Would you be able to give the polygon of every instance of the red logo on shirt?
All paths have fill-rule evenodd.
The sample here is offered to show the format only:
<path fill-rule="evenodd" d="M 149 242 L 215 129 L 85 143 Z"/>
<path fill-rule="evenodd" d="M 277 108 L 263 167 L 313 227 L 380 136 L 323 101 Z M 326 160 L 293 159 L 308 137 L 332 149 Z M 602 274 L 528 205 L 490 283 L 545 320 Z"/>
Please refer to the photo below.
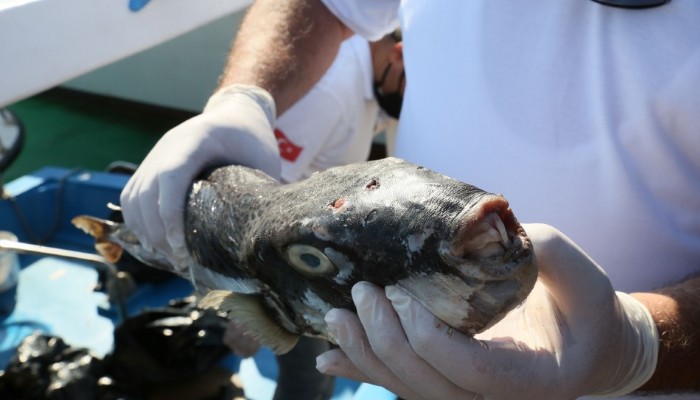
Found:
<path fill-rule="evenodd" d="M 299 146 L 294 143 L 288 138 L 284 134 L 281 130 L 275 128 L 274 133 L 277 140 L 278 145 L 281 157 L 286 160 L 291 162 L 295 162 L 298 157 L 303 149 L 303 148 Z"/>

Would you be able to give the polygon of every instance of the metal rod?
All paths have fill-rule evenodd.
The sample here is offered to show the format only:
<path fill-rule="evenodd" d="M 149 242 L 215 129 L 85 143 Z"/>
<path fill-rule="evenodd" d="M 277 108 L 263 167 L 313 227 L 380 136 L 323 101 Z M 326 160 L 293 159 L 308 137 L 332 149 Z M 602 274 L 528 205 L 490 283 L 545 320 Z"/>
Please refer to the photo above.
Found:
<path fill-rule="evenodd" d="M 109 267 L 113 267 L 104 257 L 94 254 L 51 247 L 18 242 L 5 239 L 0 239 L 0 250 L 10 251 L 25 254 L 31 254 L 49 256 L 53 256 L 96 263 L 103 264 Z"/>
<path fill-rule="evenodd" d="M 119 281 L 117 268 L 100 255 L 51 247 L 24 243 L 6 239 L 0 239 L 0 251 L 9 251 L 24 254 L 29 254 L 47 256 L 53 256 L 75 260 L 90 262 L 95 264 L 96 269 L 103 271 L 107 274 L 107 279 L 115 283 L 114 285 L 107 284 L 108 297 L 117 303 L 119 314 L 123 322 L 127 316 L 127 312 L 123 290 L 118 283 Z"/>

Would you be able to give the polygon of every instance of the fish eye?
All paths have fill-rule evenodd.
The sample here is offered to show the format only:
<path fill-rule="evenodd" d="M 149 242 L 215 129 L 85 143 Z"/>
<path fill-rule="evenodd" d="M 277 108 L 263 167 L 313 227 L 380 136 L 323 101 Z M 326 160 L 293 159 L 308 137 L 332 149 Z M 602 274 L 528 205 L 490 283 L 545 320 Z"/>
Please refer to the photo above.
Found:
<path fill-rule="evenodd" d="M 313 275 L 329 275 L 337 273 L 337 268 L 326 255 L 315 247 L 307 245 L 296 244 L 294 245 L 290 245 L 287 249 L 287 259 L 294 268 L 303 273 Z"/>

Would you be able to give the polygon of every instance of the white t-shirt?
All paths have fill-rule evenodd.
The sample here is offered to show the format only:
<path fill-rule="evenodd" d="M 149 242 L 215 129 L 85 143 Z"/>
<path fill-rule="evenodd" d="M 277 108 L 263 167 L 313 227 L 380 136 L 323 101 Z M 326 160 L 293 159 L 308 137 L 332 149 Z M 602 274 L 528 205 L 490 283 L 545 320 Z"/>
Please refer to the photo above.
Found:
<path fill-rule="evenodd" d="M 369 154 L 373 137 L 378 126 L 380 109 L 372 91 L 373 74 L 370 50 L 368 40 L 356 35 L 343 42 L 336 57 L 329 70 L 310 91 L 277 119 L 275 131 L 282 159 L 282 179 L 287 182 L 295 181 L 308 177 L 314 172 L 337 166 L 366 160 Z"/>
<path fill-rule="evenodd" d="M 380 3 L 401 22 L 407 83 L 396 146 L 396 155 L 507 197 L 521 222 L 541 222 L 553 225 L 572 238 L 605 269 L 617 291 L 642 291 L 674 283 L 700 272 L 700 38 L 700 0 L 674 0 L 660 7 L 638 10 L 616 8 L 585 0 L 540 0 L 518 1 L 469 0 L 414 1 L 386 0 Z M 357 17 L 365 2 L 379 8 L 378 0 L 356 1 L 324 0 L 331 10 L 350 27 L 374 38 L 391 29 L 392 18 L 384 11 Z"/>
<path fill-rule="evenodd" d="M 577 242 L 606 269 L 617 289 L 626 291 L 643 290 L 674 282 L 700 270 L 700 147 L 700 0 L 675 0 L 659 8 L 632 10 L 610 7 L 590 1 L 533 0 L 524 2 L 452 1 L 427 2 L 403 0 L 401 12 L 407 84 L 395 154 L 488 190 L 505 194 L 522 222 L 546 222 L 560 229 Z M 380 13 L 376 28 L 366 13 L 359 20 L 363 31 L 376 37 L 391 29 L 391 19 Z M 325 1 L 343 21 L 352 21 L 353 13 L 363 2 Z M 345 15 L 344 5 L 350 3 L 350 14 Z M 386 1 L 396 9 L 398 1 Z"/>

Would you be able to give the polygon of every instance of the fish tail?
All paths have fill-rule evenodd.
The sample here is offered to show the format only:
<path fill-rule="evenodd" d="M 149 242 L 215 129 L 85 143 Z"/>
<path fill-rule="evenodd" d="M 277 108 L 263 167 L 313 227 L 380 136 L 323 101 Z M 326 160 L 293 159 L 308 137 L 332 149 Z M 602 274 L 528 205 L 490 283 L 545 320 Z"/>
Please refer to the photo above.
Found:
<path fill-rule="evenodd" d="M 116 263 L 121 257 L 124 251 L 122 246 L 109 239 L 110 235 L 114 231 L 117 224 L 111 221 L 106 220 L 90 216 L 82 215 L 73 218 L 71 221 L 76 227 L 95 238 L 95 248 L 99 254 L 103 256 L 109 263 Z"/>

